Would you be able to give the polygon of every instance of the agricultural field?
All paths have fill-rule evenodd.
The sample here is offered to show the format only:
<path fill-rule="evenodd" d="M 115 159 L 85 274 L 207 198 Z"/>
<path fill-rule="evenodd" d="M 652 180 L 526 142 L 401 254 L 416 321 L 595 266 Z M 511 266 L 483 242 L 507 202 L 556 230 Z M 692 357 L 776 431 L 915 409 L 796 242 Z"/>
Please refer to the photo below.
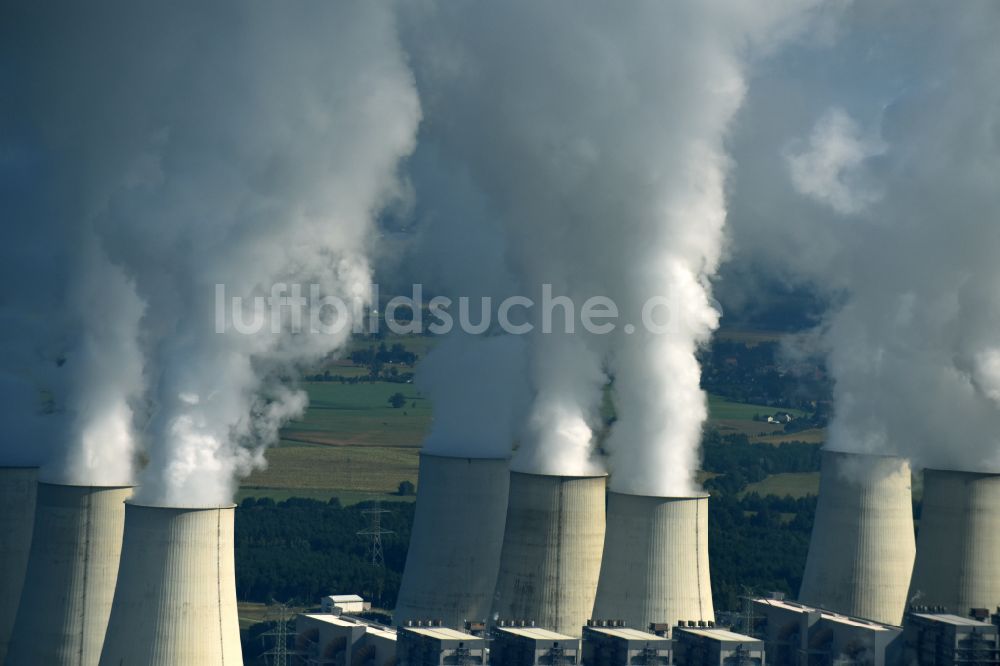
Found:
<path fill-rule="evenodd" d="M 429 401 L 421 395 L 414 385 L 390 382 L 371 382 L 345 383 L 332 381 L 328 382 L 307 382 L 304 386 L 310 397 L 309 407 L 302 419 L 289 422 L 281 433 L 284 443 L 299 443 L 341 446 L 381 446 L 418 447 L 429 429 L 431 418 L 431 406 Z M 402 394 L 406 403 L 400 408 L 391 407 L 388 399 L 396 393 Z"/>
<path fill-rule="evenodd" d="M 755 492 L 761 495 L 774 495 L 780 497 L 789 496 L 796 498 L 818 494 L 819 472 L 806 472 L 804 473 L 783 473 L 771 475 L 759 482 L 749 484 L 742 494 Z"/>
<path fill-rule="evenodd" d="M 357 381 L 353 383 L 335 380 L 305 382 L 302 387 L 309 393 L 310 405 L 303 417 L 288 423 L 281 433 L 281 443 L 267 452 L 268 468 L 254 473 L 242 483 L 237 497 L 270 497 L 277 501 L 293 497 L 305 497 L 325 501 L 335 496 L 345 505 L 373 499 L 413 500 L 395 494 L 403 481 L 417 482 L 418 451 L 431 426 L 432 404 L 412 383 Z M 709 395 L 710 424 L 724 434 L 745 433 L 751 440 L 777 444 L 786 441 L 823 442 L 824 430 L 809 430 L 785 435 L 780 425 L 753 420 L 755 415 L 765 416 L 786 410 L 797 418 L 807 416 L 805 412 L 729 401 L 719 395 Z M 421 359 L 432 347 L 435 338 L 423 336 L 394 336 L 384 341 L 390 346 L 399 342 Z M 332 376 L 367 377 L 368 369 L 344 358 L 326 363 L 323 368 Z M 760 483 L 763 492 L 796 494 L 803 492 L 800 481 L 772 477 Z M 609 391 L 602 406 L 602 415 L 609 419 L 614 415 L 613 398 Z M 355 340 L 347 355 L 354 349 L 366 349 L 374 344 L 372 340 Z M 389 398 L 397 393 L 403 396 L 403 405 L 397 408 L 390 405 Z"/>

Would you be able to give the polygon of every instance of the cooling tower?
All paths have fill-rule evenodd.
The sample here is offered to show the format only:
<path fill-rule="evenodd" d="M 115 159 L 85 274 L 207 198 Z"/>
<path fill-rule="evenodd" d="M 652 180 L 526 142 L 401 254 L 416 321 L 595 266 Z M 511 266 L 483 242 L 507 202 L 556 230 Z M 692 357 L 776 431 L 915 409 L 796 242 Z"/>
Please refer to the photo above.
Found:
<path fill-rule="evenodd" d="M 236 601 L 234 559 L 234 507 L 216 508 L 183 508 L 155 507 L 128 503 L 125 510 L 125 531 L 118 582 L 100 665 L 105 666 L 221 666 L 242 665 L 242 659 Z"/>
<path fill-rule="evenodd" d="M 651 623 L 663 623 L 675 627 L 677 620 L 714 620 L 708 553 L 708 494 L 675 498 L 647 496 L 610 492 L 608 496 L 607 532 L 593 617 L 603 619 L 622 619 L 630 627 L 644 629 Z"/>
<path fill-rule="evenodd" d="M 506 518 L 509 478 L 507 461 L 503 459 L 471 459 L 421 454 L 420 460 L 417 504 L 405 569 L 394 615 L 395 624 L 400 625 L 411 619 L 440 619 L 449 627 L 461 627 L 465 620 L 485 620 L 488 616 L 496 582 Z"/>
<path fill-rule="evenodd" d="M 21 593 L 29 555 L 35 510 L 37 468 L 27 467 L 0 467 L 0 602 L 0 664 L 4 663 Z"/>
<path fill-rule="evenodd" d="M 894 625 L 901 625 L 907 598 L 907 592 L 915 554 L 912 513 L 910 467 L 905 460 L 893 457 L 823 451 L 819 496 L 811 540 L 799 598 L 799 602 L 845 614 Z"/>
<path fill-rule="evenodd" d="M 97 487 L 38 483 L 33 536 L 26 575 L 6 663 L 10 666 L 89 666 L 97 664 L 104 638 L 114 593 L 122 542 L 125 502 L 132 492 L 131 487 Z"/>
<path fill-rule="evenodd" d="M 511 472 L 507 517 L 493 607 L 493 618 L 534 620 L 541 627 L 572 636 L 580 636 L 584 623 L 591 616 L 601 564 L 605 532 L 605 476 L 573 477 L 542 475 Z"/>
<path fill-rule="evenodd" d="M 923 500 L 916 559 L 908 600 L 921 605 L 943 606 L 957 615 L 968 616 L 970 608 L 994 608 L 1000 605 L 1000 474 L 990 474 L 926 469 L 923 475 Z"/>

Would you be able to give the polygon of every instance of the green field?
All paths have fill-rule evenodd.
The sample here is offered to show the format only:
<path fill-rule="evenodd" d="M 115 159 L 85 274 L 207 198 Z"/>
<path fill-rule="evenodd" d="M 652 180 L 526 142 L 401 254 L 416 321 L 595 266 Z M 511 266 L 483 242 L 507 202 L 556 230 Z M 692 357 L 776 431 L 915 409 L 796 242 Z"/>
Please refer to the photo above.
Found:
<path fill-rule="evenodd" d="M 809 415 L 802 410 L 781 408 L 734 402 L 717 395 L 709 394 L 709 410 L 710 420 L 752 420 L 755 414 L 765 417 L 778 412 L 786 412 L 797 418 L 805 417 Z"/>
<path fill-rule="evenodd" d="M 749 484 L 743 494 L 754 492 L 763 495 L 773 495 L 781 497 L 788 495 L 796 498 L 818 494 L 819 472 L 808 472 L 804 473 L 788 473 L 774 474 L 757 483 Z"/>
<path fill-rule="evenodd" d="M 338 382 L 309 382 L 304 385 L 310 400 L 309 408 L 302 419 L 289 422 L 282 432 L 282 439 L 291 442 L 357 446 L 364 445 L 418 447 L 428 431 L 431 419 L 431 403 L 419 393 L 413 384 L 382 382 L 349 384 Z M 388 402 L 389 397 L 398 392 L 405 396 L 406 404 L 401 408 L 392 408 Z"/>
<path fill-rule="evenodd" d="M 270 450 L 267 454 L 268 468 L 255 472 L 242 482 L 239 499 L 249 496 L 268 497 L 279 500 L 294 496 L 325 500 L 337 496 L 344 505 L 370 499 L 413 499 L 395 495 L 402 480 L 417 483 L 418 449 L 369 446 L 331 446 L 287 444 Z"/>
<path fill-rule="evenodd" d="M 250 496 L 267 497 L 279 500 L 294 496 L 326 500 L 336 496 L 345 504 L 377 498 L 412 499 L 395 496 L 400 481 L 417 482 L 418 449 L 430 429 L 433 407 L 412 383 L 320 381 L 303 383 L 303 388 L 309 393 L 310 404 L 303 418 L 289 422 L 282 431 L 280 444 L 267 452 L 268 468 L 254 473 L 241 484 L 238 499 Z M 773 443 L 790 440 L 822 441 L 824 431 L 807 431 L 785 436 L 780 426 L 752 420 L 755 413 L 764 416 L 780 411 L 787 411 L 798 418 L 806 415 L 801 410 L 781 410 L 773 407 L 732 402 L 716 395 L 709 395 L 710 422 L 722 432 L 746 434 L 753 439 Z M 761 482 L 761 492 L 799 495 L 809 491 L 809 483 L 792 475 L 778 475 Z M 422 357 L 433 346 L 434 338 L 421 336 L 399 336 L 386 339 L 387 346 L 400 341 L 411 351 Z M 368 370 L 342 359 L 330 362 L 324 367 L 331 375 L 364 376 Z M 392 408 L 387 401 L 397 391 L 407 399 L 402 408 Z M 609 391 L 601 408 L 606 418 L 613 414 L 613 400 Z M 368 348 L 372 340 L 355 340 L 352 348 Z"/>

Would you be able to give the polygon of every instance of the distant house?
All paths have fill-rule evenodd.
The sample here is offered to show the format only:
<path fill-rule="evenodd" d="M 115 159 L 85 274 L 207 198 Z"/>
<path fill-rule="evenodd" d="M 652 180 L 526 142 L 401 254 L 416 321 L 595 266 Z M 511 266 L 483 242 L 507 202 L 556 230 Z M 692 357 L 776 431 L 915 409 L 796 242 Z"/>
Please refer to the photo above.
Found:
<path fill-rule="evenodd" d="M 767 417 L 767 422 L 770 423 L 781 424 L 785 424 L 789 423 L 794 420 L 794 417 L 790 414 L 786 412 L 778 412 L 773 415 Z"/>

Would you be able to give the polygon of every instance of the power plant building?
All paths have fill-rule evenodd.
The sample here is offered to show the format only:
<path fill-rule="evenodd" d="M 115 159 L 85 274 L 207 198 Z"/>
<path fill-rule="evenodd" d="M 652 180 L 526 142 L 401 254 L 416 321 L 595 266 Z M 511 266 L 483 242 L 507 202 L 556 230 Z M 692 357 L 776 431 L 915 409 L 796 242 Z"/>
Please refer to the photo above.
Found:
<path fill-rule="evenodd" d="M 1000 475 L 979 473 L 925 469 L 923 477 L 923 499 L 916 559 L 908 598 L 921 605 L 941 606 L 958 616 L 968 616 L 971 608 L 993 608 L 1000 605 Z"/>
<path fill-rule="evenodd" d="M 100 657 L 115 591 L 121 551 L 126 499 L 132 494 L 132 487 L 101 487 L 38 483 L 33 535 L 28 565 L 6 663 L 10 666 L 96 666 Z"/>
<path fill-rule="evenodd" d="M 34 522 L 37 478 L 37 467 L 0 467 L 0 555 L 0 664 L 4 663 L 13 629 L 29 557 Z"/>
<path fill-rule="evenodd" d="M 806 666 L 837 663 L 873 666 L 893 666 L 899 663 L 902 650 L 902 629 L 897 626 L 887 625 L 819 609 L 783 599 L 758 598 L 750 600 L 752 607 L 752 615 L 755 619 L 753 633 L 764 638 L 768 663 L 772 666 Z"/>
<path fill-rule="evenodd" d="M 400 626 L 397 632 L 397 657 L 399 666 L 470 666 L 486 664 L 486 639 L 453 629 L 436 625 L 434 626 Z"/>
<path fill-rule="evenodd" d="M 671 639 L 664 635 L 649 633 L 625 626 L 619 626 L 619 622 L 592 620 L 584 627 L 582 641 L 583 663 L 589 666 L 668 666 L 671 662 Z"/>
<path fill-rule="evenodd" d="M 673 633 L 673 653 L 675 666 L 766 666 L 764 642 L 759 639 L 719 628 L 677 626 Z"/>
<path fill-rule="evenodd" d="M 836 452 L 823 450 L 820 487 L 814 525 L 799 597 L 803 604 L 886 624 L 901 625 L 916 550 L 912 514 L 910 466 L 905 460 L 893 457 Z"/>
<path fill-rule="evenodd" d="M 913 612 L 907 615 L 904 626 L 905 654 L 905 664 L 915 666 L 957 666 L 961 665 L 994 666 L 1000 664 L 1000 644 L 998 640 L 998 625 L 952 614 Z"/>
<path fill-rule="evenodd" d="M 178 664 L 225 666 L 242 665 L 242 658 L 236 602 L 233 533 L 234 507 L 210 508 L 182 508 L 149 506 L 127 503 L 125 514 L 125 527 L 118 584 L 100 664 L 104 666 L 139 664 L 146 666 L 172 666 Z"/>
<path fill-rule="evenodd" d="M 487 620 L 497 578 L 507 510 L 509 476 L 507 460 L 445 457 L 422 453 L 420 457 L 417 504 L 406 563 L 394 616 L 395 624 L 403 624 L 409 620 L 432 618 L 441 619 L 446 626 L 460 627 L 465 620 Z"/>
<path fill-rule="evenodd" d="M 572 477 L 511 472 L 506 526 L 491 617 L 507 620 L 532 619 L 540 626 L 568 636 L 579 636 L 594 607 L 605 537 L 605 476 Z"/>
<path fill-rule="evenodd" d="M 532 626 L 504 626 L 498 625 L 494 628 L 489 661 L 492 666 L 574 666 L 580 663 L 580 639 Z"/>
<path fill-rule="evenodd" d="M 295 652 L 300 662 L 306 666 L 394 666 L 397 655 L 397 633 L 386 628 L 378 627 L 353 619 L 331 614 L 304 614 L 296 617 L 296 633 Z"/>
<path fill-rule="evenodd" d="M 629 627 L 646 627 L 652 624 L 675 625 L 678 620 L 714 621 L 708 550 L 708 494 L 691 497 L 659 497 L 610 492 L 608 496 L 607 531 L 593 617 L 623 619 Z"/>

